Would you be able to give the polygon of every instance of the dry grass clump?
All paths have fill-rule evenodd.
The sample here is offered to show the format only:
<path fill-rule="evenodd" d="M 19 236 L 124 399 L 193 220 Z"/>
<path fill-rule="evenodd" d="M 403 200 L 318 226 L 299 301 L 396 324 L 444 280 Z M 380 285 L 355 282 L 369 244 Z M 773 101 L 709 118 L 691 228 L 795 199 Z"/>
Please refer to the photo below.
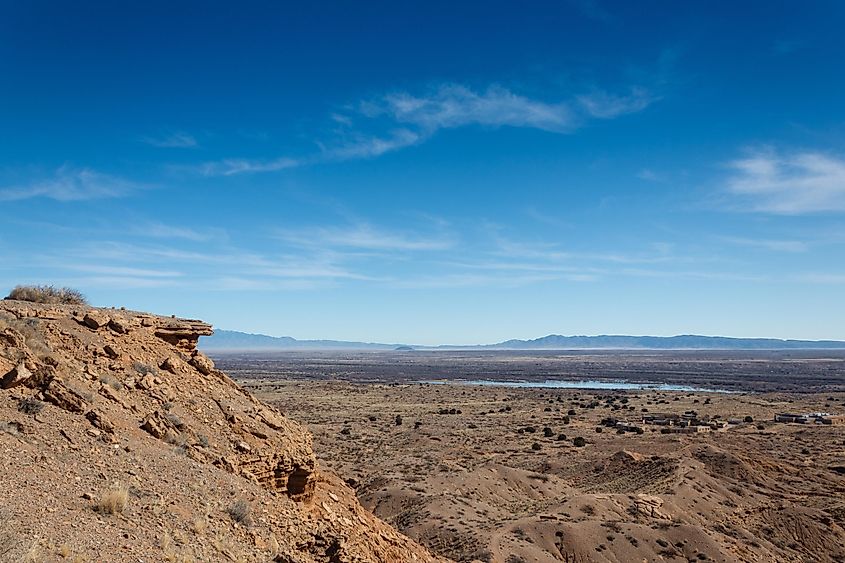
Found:
<path fill-rule="evenodd" d="M 251 508 L 248 502 L 243 499 L 239 499 L 227 508 L 227 512 L 234 521 L 241 524 L 248 525 L 251 521 Z"/>
<path fill-rule="evenodd" d="M 87 301 L 83 294 L 77 290 L 69 288 L 58 288 L 51 285 L 29 286 L 19 285 L 14 288 L 6 298 L 12 300 L 17 300 L 48 304 L 60 304 L 83 305 L 87 304 Z"/>
<path fill-rule="evenodd" d="M 118 391 L 123 389 L 124 385 L 120 380 L 108 374 L 104 374 L 99 376 L 99 380 L 101 384 L 108 385 Z"/>
<path fill-rule="evenodd" d="M 128 505 L 129 493 L 128 487 L 124 485 L 115 485 L 103 494 L 97 502 L 94 508 L 98 511 L 105 514 L 118 514 L 123 512 Z"/>
<path fill-rule="evenodd" d="M 0 433 L 5 433 L 14 436 L 20 435 L 22 429 L 22 425 L 17 422 L 0 422 Z"/>

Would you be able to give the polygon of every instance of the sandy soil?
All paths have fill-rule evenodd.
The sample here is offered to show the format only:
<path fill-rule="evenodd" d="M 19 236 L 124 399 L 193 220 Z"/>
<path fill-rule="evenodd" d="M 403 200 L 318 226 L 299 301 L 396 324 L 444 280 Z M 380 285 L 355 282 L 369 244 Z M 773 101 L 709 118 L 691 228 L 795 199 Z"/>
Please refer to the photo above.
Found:
<path fill-rule="evenodd" d="M 845 411 L 845 392 L 734 394 L 674 392 L 605 392 L 401 383 L 397 384 L 283 380 L 266 373 L 243 381 L 250 390 L 311 430 L 320 459 L 354 487 L 363 504 L 398 529 L 442 555 L 461 561 L 744 561 L 844 561 L 845 552 L 845 426 L 782 424 L 771 421 L 778 411 Z M 662 434 L 658 427 L 642 425 L 642 415 L 657 412 L 682 413 L 695 410 L 700 415 L 727 418 L 752 416 L 753 422 L 695 435 Z M 641 425 L 644 433 L 618 433 L 599 424 L 607 416 Z M 575 437 L 585 438 L 584 447 L 574 445 Z"/>

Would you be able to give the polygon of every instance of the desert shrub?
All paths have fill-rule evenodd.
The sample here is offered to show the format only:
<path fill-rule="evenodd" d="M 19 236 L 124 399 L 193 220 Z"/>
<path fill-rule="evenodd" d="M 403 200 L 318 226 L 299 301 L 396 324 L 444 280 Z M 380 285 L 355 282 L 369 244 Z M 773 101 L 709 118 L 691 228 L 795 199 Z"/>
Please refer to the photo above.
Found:
<path fill-rule="evenodd" d="M 0 432 L 8 434 L 15 436 L 21 433 L 21 424 L 14 422 L 0 422 Z"/>
<path fill-rule="evenodd" d="M 148 374 L 157 375 L 157 370 L 153 367 L 147 364 L 140 362 L 135 362 L 133 365 L 134 370 L 141 375 L 146 375 Z"/>
<path fill-rule="evenodd" d="M 26 301 L 38 303 L 53 304 L 61 304 L 84 305 L 88 303 L 83 294 L 77 290 L 69 288 L 60 288 L 50 285 L 31 286 L 19 285 L 14 288 L 5 299 Z"/>
<path fill-rule="evenodd" d="M 185 427 L 185 424 L 180 417 L 174 413 L 170 412 L 166 416 L 167 420 L 177 429 L 181 429 Z"/>
<path fill-rule="evenodd" d="M 189 444 L 189 436 L 183 432 L 176 433 L 171 431 L 168 431 L 165 437 L 165 442 L 172 445 L 176 446 L 177 450 L 181 453 L 185 453 Z"/>
<path fill-rule="evenodd" d="M 33 318 L 14 320 L 9 326 L 19 332 L 24 338 L 27 347 L 37 356 L 42 359 L 49 357 L 54 352 L 44 339 L 44 333 L 41 329 L 40 320 Z"/>
<path fill-rule="evenodd" d="M 574 446 L 579 447 L 583 447 L 587 444 L 585 438 L 579 436 L 579 437 L 574 438 L 573 442 Z"/>
<path fill-rule="evenodd" d="M 120 390 L 123 389 L 123 383 L 118 379 L 112 376 L 107 374 L 99 375 L 99 380 L 101 384 L 107 385 L 111 387 L 116 390 Z"/>
<path fill-rule="evenodd" d="M 26 414 L 35 415 L 42 411 L 46 404 L 45 402 L 41 401 L 34 397 L 28 397 L 23 399 L 19 402 L 18 409 L 22 412 Z"/>
<path fill-rule="evenodd" d="M 248 502 L 243 499 L 239 499 L 227 508 L 227 512 L 234 521 L 241 524 L 248 524 L 251 518 L 250 514 L 251 512 L 251 508 Z"/>
<path fill-rule="evenodd" d="M 744 418 L 744 422 L 746 423 L 750 423 L 754 422 L 753 417 L 751 416 L 745 416 Z"/>
<path fill-rule="evenodd" d="M 122 513 L 128 505 L 129 493 L 128 487 L 124 485 L 115 485 L 105 492 L 96 503 L 95 510 L 105 514 L 115 514 Z"/>

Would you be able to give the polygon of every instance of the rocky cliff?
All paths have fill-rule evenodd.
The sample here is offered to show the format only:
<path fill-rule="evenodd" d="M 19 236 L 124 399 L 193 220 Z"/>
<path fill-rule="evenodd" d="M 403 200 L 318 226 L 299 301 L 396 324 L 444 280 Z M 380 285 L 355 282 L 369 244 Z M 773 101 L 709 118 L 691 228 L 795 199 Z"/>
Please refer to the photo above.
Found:
<path fill-rule="evenodd" d="M 240 388 L 195 347 L 200 336 L 212 334 L 211 326 L 202 322 L 120 310 L 71 305 L 46 305 L 9 300 L 0 301 L 0 431 L 4 485 L 0 498 L 0 559 L 120 561 L 205 560 L 305 562 L 328 561 L 434 561 L 429 553 L 364 510 L 341 480 L 317 467 L 308 431 Z"/>

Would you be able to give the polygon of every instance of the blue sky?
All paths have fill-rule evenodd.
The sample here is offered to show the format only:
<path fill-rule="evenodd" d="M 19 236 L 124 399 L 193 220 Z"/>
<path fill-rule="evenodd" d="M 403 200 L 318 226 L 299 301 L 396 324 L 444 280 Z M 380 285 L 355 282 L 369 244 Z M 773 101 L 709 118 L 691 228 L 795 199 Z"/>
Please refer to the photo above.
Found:
<path fill-rule="evenodd" d="M 238 2 L 58 3 L 0 2 L 0 289 L 27 282 L 69 285 L 82 290 L 93 303 L 203 318 L 222 328 L 298 337 L 421 343 L 477 343 L 557 334 L 698 334 L 845 339 L 845 38 L 845 5 L 839 2 L 619 2 L 581 0 L 546 2 Z"/>

